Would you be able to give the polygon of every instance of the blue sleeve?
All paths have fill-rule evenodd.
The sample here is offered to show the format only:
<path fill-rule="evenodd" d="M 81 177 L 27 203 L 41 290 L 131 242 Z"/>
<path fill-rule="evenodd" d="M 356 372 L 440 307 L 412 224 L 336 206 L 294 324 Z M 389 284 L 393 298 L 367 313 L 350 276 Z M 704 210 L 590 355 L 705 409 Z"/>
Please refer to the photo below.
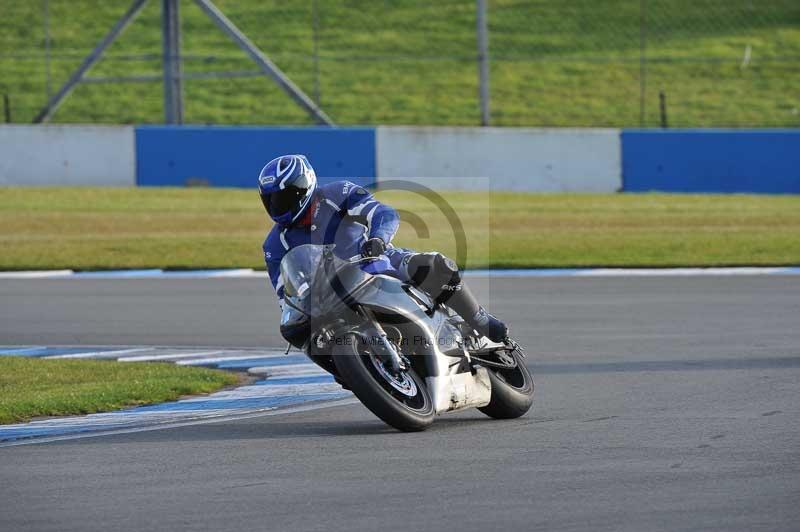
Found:
<path fill-rule="evenodd" d="M 386 243 L 390 243 L 398 229 L 400 221 L 398 214 L 393 208 L 378 201 L 364 188 L 353 184 L 346 195 L 343 207 L 350 216 L 364 217 L 369 233 L 369 238 L 379 238 Z"/>
<path fill-rule="evenodd" d="M 279 287 L 280 275 L 280 261 L 267 260 L 267 270 L 273 287 L 276 291 L 278 298 L 282 300 L 284 296 L 282 283 Z"/>
<path fill-rule="evenodd" d="M 279 300 L 282 303 L 284 297 L 283 284 L 280 278 L 280 265 L 284 252 L 283 248 L 278 240 L 273 237 L 272 231 L 263 244 L 263 249 L 267 271 L 272 285 L 275 290 Z"/>

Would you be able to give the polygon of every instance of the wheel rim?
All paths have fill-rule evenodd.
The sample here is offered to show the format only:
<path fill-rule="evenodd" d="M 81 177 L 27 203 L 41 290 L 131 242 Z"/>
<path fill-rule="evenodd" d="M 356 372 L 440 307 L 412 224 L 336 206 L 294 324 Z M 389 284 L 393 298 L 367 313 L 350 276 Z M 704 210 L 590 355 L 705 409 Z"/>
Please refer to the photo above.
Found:
<path fill-rule="evenodd" d="M 426 412 L 429 408 L 428 401 L 417 383 L 410 373 L 406 371 L 402 371 L 396 376 L 391 374 L 383 365 L 379 358 L 369 350 L 365 349 L 361 354 L 365 366 L 369 372 L 384 390 L 396 400 L 410 410 L 417 412 Z"/>
<path fill-rule="evenodd" d="M 418 389 L 416 385 L 406 372 L 401 372 L 397 375 L 394 375 L 386 369 L 383 363 L 373 353 L 369 357 L 375 369 L 388 384 L 398 392 L 407 397 L 413 397 L 417 395 Z"/>
<path fill-rule="evenodd" d="M 527 373 L 523 368 L 523 364 L 519 356 L 515 351 L 502 350 L 493 354 L 504 367 L 491 366 L 487 368 L 491 371 L 501 380 L 509 386 L 518 390 L 524 390 L 527 386 L 528 382 Z"/>

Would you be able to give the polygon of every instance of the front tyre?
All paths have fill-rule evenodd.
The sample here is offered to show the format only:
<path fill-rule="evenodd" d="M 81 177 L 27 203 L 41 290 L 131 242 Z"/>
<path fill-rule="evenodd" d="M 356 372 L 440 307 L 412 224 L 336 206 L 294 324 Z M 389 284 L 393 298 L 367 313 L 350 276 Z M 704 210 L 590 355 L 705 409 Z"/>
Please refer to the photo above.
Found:
<path fill-rule="evenodd" d="M 367 344 L 360 341 L 359 337 L 352 335 L 339 344 L 343 346 L 342 351 L 334 354 L 333 359 L 337 370 L 359 400 L 374 414 L 389 425 L 399 430 L 409 432 L 425 430 L 433 421 L 435 413 L 432 400 L 424 382 L 416 372 L 410 368 L 396 377 L 384 368 L 380 360 Z"/>
<path fill-rule="evenodd" d="M 491 381 L 491 400 L 487 406 L 478 409 L 488 416 L 497 419 L 511 419 L 520 417 L 529 411 L 533 403 L 534 386 L 533 379 L 519 352 L 515 349 L 510 351 L 503 351 L 499 357 L 502 361 L 508 362 L 508 366 L 514 367 L 501 368 L 494 365 L 487 367 L 489 377 Z"/>

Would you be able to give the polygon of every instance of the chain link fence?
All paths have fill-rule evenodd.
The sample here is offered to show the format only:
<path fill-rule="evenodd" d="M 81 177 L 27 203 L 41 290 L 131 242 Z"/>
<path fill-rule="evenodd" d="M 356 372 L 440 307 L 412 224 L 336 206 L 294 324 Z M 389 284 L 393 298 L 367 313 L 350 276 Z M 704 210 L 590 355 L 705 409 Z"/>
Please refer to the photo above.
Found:
<path fill-rule="evenodd" d="M 796 0 L 488 0 L 490 122 L 496 126 L 800 127 L 800 3 Z M 480 125 L 476 0 L 293 0 L 215 0 L 215 4 L 338 124 Z M 128 7 L 131 0 L 0 0 L 0 92 L 6 99 L 3 117 L 14 122 L 29 123 Z M 182 0 L 181 11 L 184 113 L 186 123 L 235 124 L 309 124 L 314 122 L 240 51 L 190 0 Z M 158 123 L 163 121 L 161 26 L 161 0 L 152 0 L 59 109 L 52 121 L 92 123 Z"/>

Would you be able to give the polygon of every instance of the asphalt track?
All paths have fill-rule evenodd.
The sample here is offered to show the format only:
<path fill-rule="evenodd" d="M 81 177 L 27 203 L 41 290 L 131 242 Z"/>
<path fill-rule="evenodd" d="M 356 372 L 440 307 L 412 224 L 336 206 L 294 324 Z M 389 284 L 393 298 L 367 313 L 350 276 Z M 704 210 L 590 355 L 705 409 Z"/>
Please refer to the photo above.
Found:
<path fill-rule="evenodd" d="M 513 332 L 529 349 L 529 362 L 538 382 L 535 410 L 521 420 L 497 422 L 472 411 L 442 416 L 425 434 L 401 434 L 387 428 L 358 405 L 145 432 L 0 449 L 0 530 L 434 530 L 779 530 L 799 530 L 800 502 L 800 280 L 795 277 L 765 277 L 504 279 L 471 281 L 482 298 L 511 324 Z M 133 344 L 240 347 L 279 345 L 274 304 L 262 279 L 38 280 L 0 282 L 0 344 Z"/>

